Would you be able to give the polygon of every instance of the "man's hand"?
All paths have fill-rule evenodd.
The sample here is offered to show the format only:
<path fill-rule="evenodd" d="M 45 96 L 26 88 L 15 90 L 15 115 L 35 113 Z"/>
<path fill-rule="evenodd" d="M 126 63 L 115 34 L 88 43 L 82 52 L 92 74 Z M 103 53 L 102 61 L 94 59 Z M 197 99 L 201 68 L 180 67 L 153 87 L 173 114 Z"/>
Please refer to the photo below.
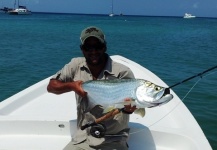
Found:
<path fill-rule="evenodd" d="M 126 105 L 125 104 L 124 111 L 130 114 L 132 113 L 137 109 L 136 106 Z"/>
<path fill-rule="evenodd" d="M 130 114 L 132 113 L 137 109 L 136 106 L 131 106 L 131 104 L 127 105 L 124 105 L 124 107 L 123 111 Z M 130 104 L 130 101 L 133 101 L 129 98 L 125 99 L 125 102 L 129 102 Z"/>
<path fill-rule="evenodd" d="M 87 96 L 87 92 L 86 92 L 82 89 L 82 85 L 83 81 L 80 80 L 78 81 L 73 82 L 74 86 L 74 91 L 79 95 L 82 97 L 86 97 Z"/>

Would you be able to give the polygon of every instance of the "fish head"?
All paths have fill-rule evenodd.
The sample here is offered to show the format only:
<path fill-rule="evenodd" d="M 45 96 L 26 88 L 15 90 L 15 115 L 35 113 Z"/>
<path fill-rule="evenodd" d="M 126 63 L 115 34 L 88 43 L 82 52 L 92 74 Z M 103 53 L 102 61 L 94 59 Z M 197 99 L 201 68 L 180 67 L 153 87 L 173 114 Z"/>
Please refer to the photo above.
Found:
<path fill-rule="evenodd" d="M 141 106 L 145 106 L 147 107 L 152 106 L 156 106 L 163 103 L 167 101 L 167 102 L 172 99 L 172 96 L 170 93 L 170 92 L 169 88 L 167 88 L 160 86 L 156 85 L 153 83 L 149 81 L 143 81 L 141 85 L 137 87 L 136 92 L 136 96 L 137 98 L 136 103 Z M 171 95 L 171 96 L 169 96 L 167 95 Z"/>

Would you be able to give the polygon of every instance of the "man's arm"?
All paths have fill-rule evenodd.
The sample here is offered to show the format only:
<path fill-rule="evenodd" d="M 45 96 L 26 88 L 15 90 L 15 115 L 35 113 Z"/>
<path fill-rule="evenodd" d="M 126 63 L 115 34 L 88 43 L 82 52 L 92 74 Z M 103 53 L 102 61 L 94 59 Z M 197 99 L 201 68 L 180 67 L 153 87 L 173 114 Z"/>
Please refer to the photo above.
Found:
<path fill-rule="evenodd" d="M 58 94 L 60 94 L 72 91 L 76 92 L 77 94 L 83 97 L 85 97 L 87 93 L 84 91 L 83 90 L 81 86 L 83 82 L 81 81 L 65 82 L 63 82 L 59 80 L 55 79 L 51 79 L 47 87 L 47 91 L 51 93 Z"/>

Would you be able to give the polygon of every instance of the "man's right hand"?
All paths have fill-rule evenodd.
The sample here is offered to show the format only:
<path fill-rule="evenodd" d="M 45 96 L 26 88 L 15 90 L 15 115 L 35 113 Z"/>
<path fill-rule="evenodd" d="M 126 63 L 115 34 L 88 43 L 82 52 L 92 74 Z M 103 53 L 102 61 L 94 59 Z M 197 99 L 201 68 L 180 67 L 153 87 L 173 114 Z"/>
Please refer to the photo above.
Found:
<path fill-rule="evenodd" d="M 63 82 L 55 79 L 51 79 L 47 87 L 47 91 L 55 94 L 60 94 L 68 92 L 73 91 L 79 95 L 83 97 L 87 96 L 87 93 L 82 89 L 82 85 L 83 81 L 79 80 L 80 81 L 67 82 Z"/>
<path fill-rule="evenodd" d="M 75 92 L 76 93 L 82 97 L 86 97 L 87 96 L 87 92 L 86 92 L 82 89 L 82 85 L 83 81 L 79 80 L 80 81 L 75 81 L 71 84 L 74 84 L 75 88 L 74 90 Z"/>

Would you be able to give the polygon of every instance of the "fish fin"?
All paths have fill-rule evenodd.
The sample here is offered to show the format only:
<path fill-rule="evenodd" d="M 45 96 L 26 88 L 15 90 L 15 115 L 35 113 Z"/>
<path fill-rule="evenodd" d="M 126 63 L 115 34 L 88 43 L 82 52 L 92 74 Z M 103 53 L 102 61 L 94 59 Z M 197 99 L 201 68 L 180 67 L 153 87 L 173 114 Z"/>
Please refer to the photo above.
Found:
<path fill-rule="evenodd" d="M 134 113 L 141 116 L 142 117 L 146 116 L 145 115 L 145 108 L 139 108 L 135 110 Z"/>
<path fill-rule="evenodd" d="M 103 113 L 107 113 L 113 110 L 114 109 L 116 108 L 113 106 L 108 106 L 108 107 L 104 109 Z"/>

